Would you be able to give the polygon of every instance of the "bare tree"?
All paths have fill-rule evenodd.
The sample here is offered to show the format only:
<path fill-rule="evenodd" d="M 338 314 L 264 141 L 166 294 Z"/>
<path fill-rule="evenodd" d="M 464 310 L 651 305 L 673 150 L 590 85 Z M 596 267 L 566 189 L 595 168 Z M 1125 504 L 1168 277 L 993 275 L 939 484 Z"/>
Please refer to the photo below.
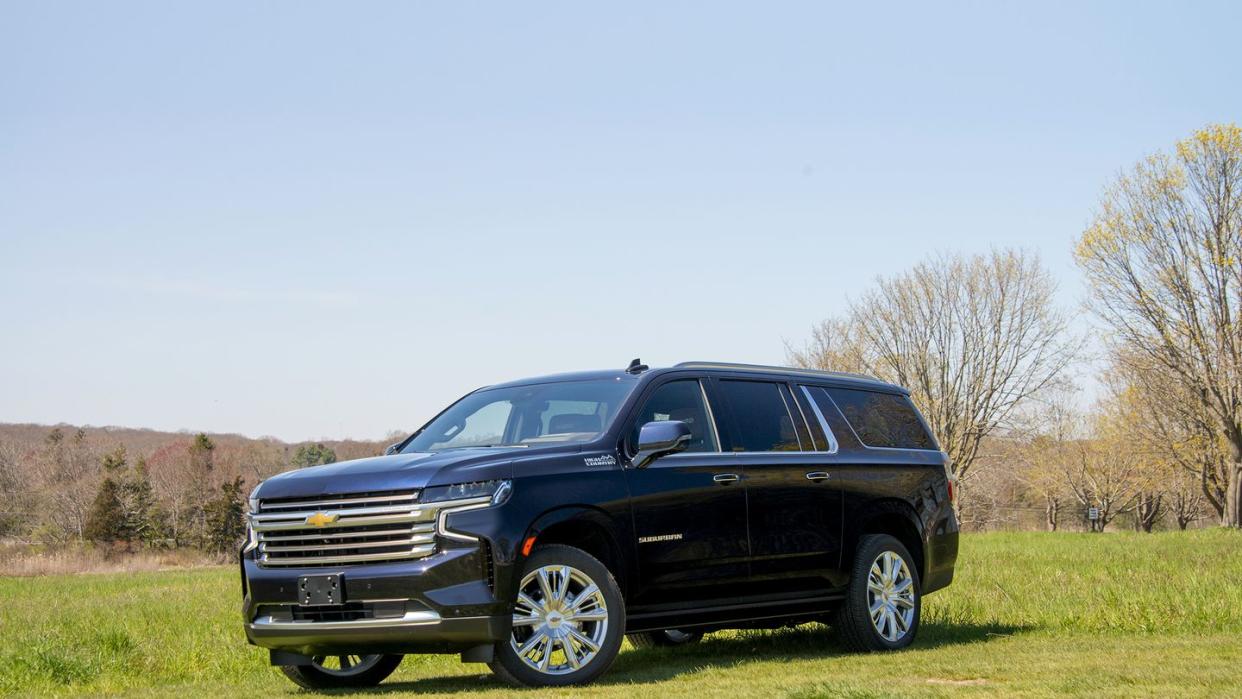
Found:
<path fill-rule="evenodd" d="M 0 441 L 0 537 L 18 530 L 18 524 L 26 515 L 27 485 L 19 475 L 20 456 L 17 448 L 12 444 Z"/>
<path fill-rule="evenodd" d="M 1117 515 L 1131 508 L 1139 493 L 1138 480 L 1139 463 L 1131 453 L 1106 440 L 1081 439 L 1062 445 L 1057 461 L 1060 466 L 1070 493 L 1084 510 L 1094 507 L 1098 513 L 1096 520 L 1087 520 L 1090 531 L 1102 532 Z"/>
<path fill-rule="evenodd" d="M 1082 422 L 1081 416 L 1073 408 L 1074 392 L 1066 386 L 1060 386 L 1055 390 L 1050 390 L 1027 414 L 1019 437 L 1021 446 L 1016 451 L 1022 467 L 1017 477 L 1043 505 L 1045 526 L 1048 531 L 1057 531 L 1061 523 L 1061 510 L 1073 497 L 1064 476 L 1068 444 L 1083 437 L 1080 433 Z"/>
<path fill-rule="evenodd" d="M 1180 529 L 1185 530 L 1189 524 L 1204 517 L 1205 513 L 1205 497 L 1200 486 L 1200 482 L 1185 470 L 1179 469 L 1172 474 L 1168 490 L 1169 510 Z"/>
<path fill-rule="evenodd" d="M 1112 329 L 1124 360 L 1131 357 L 1164 368 L 1180 390 L 1177 395 L 1202 407 L 1212 419 L 1213 427 L 1228 447 L 1228 463 L 1224 477 L 1223 525 L 1242 526 L 1242 317 L 1242 153 L 1242 130 L 1233 125 L 1215 125 L 1202 129 L 1177 145 L 1176 155 L 1156 154 L 1119 177 L 1103 194 L 1099 210 L 1077 246 L 1076 256 L 1092 287 L 1095 313 Z"/>
<path fill-rule="evenodd" d="M 47 436 L 35 464 L 38 478 L 43 484 L 39 509 L 42 513 L 41 529 L 46 536 L 56 539 L 81 539 L 90 505 L 93 499 L 99 478 L 96 455 L 83 429 L 77 429 L 71 437 L 66 437 L 60 429 L 54 428 Z"/>
<path fill-rule="evenodd" d="M 1138 493 L 1130 510 L 1134 513 L 1136 530 L 1140 530 L 1150 534 L 1156 524 L 1163 519 L 1167 512 L 1164 492 L 1157 490 L 1150 490 L 1142 489 Z"/>
<path fill-rule="evenodd" d="M 908 387 L 948 455 L 958 479 L 964 479 L 978 456 L 982 441 L 1002 424 L 1027 400 L 1049 386 L 1071 359 L 1079 344 L 1067 335 L 1067 320 L 1054 304 L 1055 283 L 1036 257 L 1015 251 L 995 251 L 986 256 L 942 256 L 917 265 L 907 273 L 878 281 L 878 287 L 850 305 L 845 317 L 828 319 L 813 329 L 812 338 L 804 350 L 789 350 L 789 362 L 799 366 L 862 372 Z"/>
<path fill-rule="evenodd" d="M 1220 522 L 1224 525 L 1228 474 L 1232 465 L 1229 456 L 1230 449 L 1217 425 L 1215 417 L 1201 401 L 1187 393 L 1184 384 L 1166 367 L 1152 361 L 1147 355 L 1119 348 L 1114 353 L 1113 381 L 1127 383 L 1132 405 L 1137 415 L 1131 437 L 1137 447 L 1150 456 L 1190 475 L 1200 492 L 1200 497 L 1181 499 L 1188 506 L 1202 507 L 1205 503 L 1214 510 Z M 1166 480 L 1175 488 L 1186 482 L 1181 473 L 1165 473 Z"/>

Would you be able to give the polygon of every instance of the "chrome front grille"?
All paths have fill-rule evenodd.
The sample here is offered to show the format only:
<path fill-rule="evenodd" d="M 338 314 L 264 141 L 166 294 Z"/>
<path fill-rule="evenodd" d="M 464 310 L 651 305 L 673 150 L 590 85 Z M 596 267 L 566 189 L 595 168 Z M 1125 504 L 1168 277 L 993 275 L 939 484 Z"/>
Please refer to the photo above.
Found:
<path fill-rule="evenodd" d="M 263 566 L 317 566 L 373 563 L 425 557 L 435 552 L 436 520 L 441 504 L 425 505 L 418 502 L 418 490 L 295 498 L 260 500 L 257 512 L 251 515 L 251 525 L 257 536 L 256 560 Z"/>

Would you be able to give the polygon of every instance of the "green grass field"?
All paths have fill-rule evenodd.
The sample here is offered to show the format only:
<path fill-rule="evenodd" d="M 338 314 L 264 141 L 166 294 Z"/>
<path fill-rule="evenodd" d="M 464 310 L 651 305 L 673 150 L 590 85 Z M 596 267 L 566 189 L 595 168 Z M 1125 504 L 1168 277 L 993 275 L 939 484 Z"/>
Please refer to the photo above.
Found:
<path fill-rule="evenodd" d="M 687 649 L 635 651 L 625 647 L 611 672 L 589 690 L 531 691 L 528 695 L 659 697 L 674 695 L 836 697 L 1000 695 L 1031 696 L 1242 696 L 1242 531 L 1209 530 L 1152 534 L 988 534 L 964 536 L 956 583 L 926 600 L 920 636 L 912 649 L 900 653 L 858 656 L 841 653 L 828 629 L 813 625 L 772 632 L 720 632 Z M 260 695 L 296 693 L 295 687 L 266 663 L 266 652 L 246 645 L 240 628 L 237 570 L 216 568 L 171 572 L 0 579 L 0 691 L 17 694 Z M 447 696 L 474 693 L 502 696 L 515 691 L 492 678 L 483 665 L 463 665 L 453 656 L 410 656 L 390 680 L 372 693 Z"/>

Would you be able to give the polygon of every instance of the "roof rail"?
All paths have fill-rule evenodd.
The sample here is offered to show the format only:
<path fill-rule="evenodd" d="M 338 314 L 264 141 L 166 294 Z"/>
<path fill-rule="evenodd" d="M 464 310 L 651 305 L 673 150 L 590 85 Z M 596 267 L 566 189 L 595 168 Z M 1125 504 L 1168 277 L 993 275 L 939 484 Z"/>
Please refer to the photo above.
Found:
<path fill-rule="evenodd" d="M 725 362 L 701 361 L 688 361 L 676 364 L 675 368 L 718 369 L 725 369 L 743 371 L 793 373 L 817 376 L 858 379 L 882 383 L 879 379 L 868 375 L 857 373 L 800 368 Z"/>

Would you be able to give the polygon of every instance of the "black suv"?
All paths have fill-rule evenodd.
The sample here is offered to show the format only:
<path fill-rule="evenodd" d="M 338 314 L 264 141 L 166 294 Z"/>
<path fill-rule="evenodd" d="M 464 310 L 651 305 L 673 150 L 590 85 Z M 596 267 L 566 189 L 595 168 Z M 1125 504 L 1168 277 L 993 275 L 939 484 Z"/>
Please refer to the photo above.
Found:
<path fill-rule="evenodd" d="M 638 647 L 689 643 L 716 629 L 777 627 L 821 620 L 834 626 L 848 648 L 864 651 L 897 649 L 912 643 L 919 625 L 921 596 L 950 584 L 957 552 L 958 529 L 946 459 L 903 388 L 853 374 L 703 362 L 650 370 L 635 360 L 627 370 L 554 375 L 482 388 L 462 398 L 382 456 L 287 472 L 263 482 L 250 497 L 249 538 L 241 560 L 245 631 L 295 683 L 310 688 L 374 685 L 388 676 L 408 653 L 460 653 L 464 662 L 486 662 L 502 679 L 531 686 L 591 682 L 611 665 L 625 635 Z"/>

